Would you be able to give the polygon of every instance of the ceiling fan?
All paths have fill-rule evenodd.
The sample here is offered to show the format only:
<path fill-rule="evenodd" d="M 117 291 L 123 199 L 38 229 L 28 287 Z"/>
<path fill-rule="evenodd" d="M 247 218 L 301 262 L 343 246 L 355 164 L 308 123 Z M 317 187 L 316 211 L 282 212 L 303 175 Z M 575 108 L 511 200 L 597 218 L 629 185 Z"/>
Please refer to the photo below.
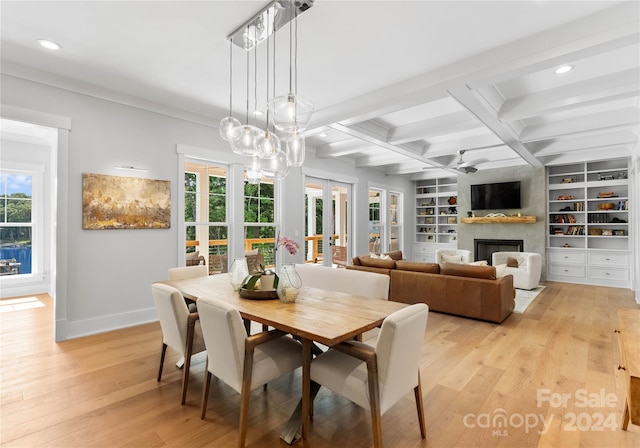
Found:
<path fill-rule="evenodd" d="M 429 169 L 440 168 L 438 169 L 447 168 L 452 168 L 465 174 L 470 174 L 474 173 L 478 171 L 477 165 L 490 161 L 485 158 L 476 159 L 471 161 L 464 161 L 463 156 L 467 150 L 458 150 L 457 153 L 459 157 L 455 164 L 456 165 L 452 165 L 440 167 L 425 167 L 422 169 Z"/>

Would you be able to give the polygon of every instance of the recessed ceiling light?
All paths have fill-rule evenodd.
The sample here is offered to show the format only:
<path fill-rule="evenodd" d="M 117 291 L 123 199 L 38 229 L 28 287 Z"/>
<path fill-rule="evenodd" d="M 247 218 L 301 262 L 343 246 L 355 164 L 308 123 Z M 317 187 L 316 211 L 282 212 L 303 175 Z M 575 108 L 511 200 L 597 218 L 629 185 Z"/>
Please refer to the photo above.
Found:
<path fill-rule="evenodd" d="M 259 110 L 255 110 L 254 112 L 254 116 L 259 116 L 263 115 L 263 112 Z"/>
<path fill-rule="evenodd" d="M 37 41 L 41 46 L 50 50 L 58 50 L 62 48 L 60 44 L 57 43 L 50 40 L 44 39 L 37 39 Z"/>
<path fill-rule="evenodd" d="M 558 67 L 555 71 L 556 74 L 562 74 L 567 73 L 572 70 L 573 70 L 574 66 L 572 65 L 565 65 Z"/>
<path fill-rule="evenodd" d="M 325 133 L 320 133 L 319 135 L 318 133 L 319 137 L 323 137 L 322 138 L 329 136 Z"/>

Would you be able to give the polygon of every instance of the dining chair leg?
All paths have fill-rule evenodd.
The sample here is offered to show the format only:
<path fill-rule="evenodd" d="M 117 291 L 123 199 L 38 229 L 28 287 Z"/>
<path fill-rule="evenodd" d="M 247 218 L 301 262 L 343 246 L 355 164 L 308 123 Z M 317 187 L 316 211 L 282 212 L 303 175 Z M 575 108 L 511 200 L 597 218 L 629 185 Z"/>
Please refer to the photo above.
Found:
<path fill-rule="evenodd" d="M 422 439 L 426 439 L 426 433 L 424 415 L 423 399 L 421 389 L 421 381 L 419 371 L 418 372 L 418 383 L 414 390 L 415 397 L 420 430 Z"/>
<path fill-rule="evenodd" d="M 157 380 L 159 383 L 161 380 L 162 374 L 165 357 L 167 346 L 163 341 L 160 362 Z"/>
<path fill-rule="evenodd" d="M 375 355 L 367 360 L 368 379 L 370 407 L 373 436 L 374 448 L 382 448 L 382 439 L 381 414 L 379 396 L 378 374 L 377 369 L 377 361 Z"/>
<path fill-rule="evenodd" d="M 208 370 L 208 359 L 207 361 L 207 365 L 205 369 L 205 376 L 203 388 L 203 393 L 201 403 L 201 419 L 204 419 L 206 415 L 208 401 L 208 397 L 210 388 L 210 383 L 212 374 Z"/>
<path fill-rule="evenodd" d="M 248 417 L 251 388 L 251 381 L 253 365 L 253 350 L 245 352 L 245 356 L 241 394 L 240 418 L 239 425 L 239 447 L 244 448 L 246 437 Z"/>
<path fill-rule="evenodd" d="M 195 328 L 195 320 L 190 319 L 187 334 L 187 339 L 185 349 L 185 358 L 183 370 L 182 391 L 181 405 L 185 404 L 188 385 L 189 379 L 189 374 L 193 343 Z"/>

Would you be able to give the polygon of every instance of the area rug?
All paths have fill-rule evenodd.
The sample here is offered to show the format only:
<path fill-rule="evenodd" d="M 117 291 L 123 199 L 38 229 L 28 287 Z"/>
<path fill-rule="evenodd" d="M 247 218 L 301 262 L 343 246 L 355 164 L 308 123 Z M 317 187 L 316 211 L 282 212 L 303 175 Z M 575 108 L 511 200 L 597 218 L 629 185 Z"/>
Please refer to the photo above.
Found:
<path fill-rule="evenodd" d="M 538 295 L 546 287 L 541 285 L 540 285 L 534 289 L 528 290 L 516 289 L 515 306 L 514 313 L 522 314 Z"/>

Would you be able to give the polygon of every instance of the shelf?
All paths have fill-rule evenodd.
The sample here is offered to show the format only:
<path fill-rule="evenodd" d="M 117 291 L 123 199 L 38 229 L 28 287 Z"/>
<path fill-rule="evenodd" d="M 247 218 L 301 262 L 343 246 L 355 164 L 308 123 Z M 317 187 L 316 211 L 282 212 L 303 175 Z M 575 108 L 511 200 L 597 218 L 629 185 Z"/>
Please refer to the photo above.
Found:
<path fill-rule="evenodd" d="M 523 224 L 536 223 L 536 216 L 509 216 L 507 217 L 483 217 L 461 218 L 461 222 L 470 224 L 477 223 L 483 224 L 498 223 Z"/>

